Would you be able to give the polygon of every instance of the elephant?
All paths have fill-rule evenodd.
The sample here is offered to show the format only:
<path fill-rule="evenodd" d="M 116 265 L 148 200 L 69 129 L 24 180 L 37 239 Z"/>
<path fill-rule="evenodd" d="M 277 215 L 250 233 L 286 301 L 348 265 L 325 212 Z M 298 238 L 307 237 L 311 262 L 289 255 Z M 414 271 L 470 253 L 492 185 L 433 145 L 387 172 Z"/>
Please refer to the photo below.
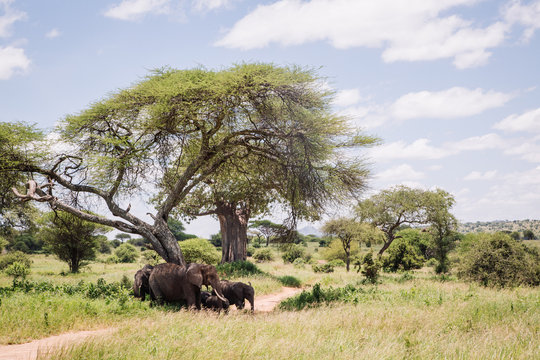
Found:
<path fill-rule="evenodd" d="M 231 282 L 227 280 L 221 280 L 220 284 L 223 295 L 228 299 L 230 304 L 234 304 L 237 309 L 243 309 L 245 305 L 245 298 L 249 301 L 251 305 L 251 311 L 254 312 L 254 289 L 249 282 L 249 285 L 241 282 Z"/>
<path fill-rule="evenodd" d="M 146 299 L 146 294 L 150 294 L 149 279 L 151 273 L 154 267 L 152 265 L 146 264 L 143 268 L 137 271 L 134 277 L 133 292 L 135 297 L 140 297 L 142 302 Z"/>
<path fill-rule="evenodd" d="M 229 305 L 230 305 L 228 300 L 224 301 L 220 300 L 216 295 L 211 295 L 211 293 L 203 291 L 202 293 L 201 291 L 201 301 L 202 305 L 206 308 L 215 310 L 219 312 L 223 309 L 226 312 L 228 312 Z"/>
<path fill-rule="evenodd" d="M 216 268 L 210 265 L 191 263 L 184 267 L 173 263 L 165 263 L 155 266 L 150 276 L 149 281 L 152 299 L 156 300 L 160 305 L 165 301 L 171 302 L 185 300 L 189 308 L 201 309 L 201 285 L 211 285 L 215 292 L 215 295 L 223 301 L 227 301 L 222 293 L 219 279 Z"/>

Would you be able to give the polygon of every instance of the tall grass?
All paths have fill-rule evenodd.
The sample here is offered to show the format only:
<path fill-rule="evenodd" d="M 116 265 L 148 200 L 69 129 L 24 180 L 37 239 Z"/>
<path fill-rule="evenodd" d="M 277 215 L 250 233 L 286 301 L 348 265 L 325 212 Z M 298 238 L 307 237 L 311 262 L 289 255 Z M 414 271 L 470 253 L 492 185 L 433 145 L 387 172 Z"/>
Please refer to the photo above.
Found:
<path fill-rule="evenodd" d="M 365 298 L 356 304 L 335 303 L 317 308 L 299 311 L 249 315 L 240 313 L 225 315 L 203 312 L 156 313 L 146 320 L 133 319 L 120 327 L 117 333 L 51 354 L 48 359 L 278 359 L 466 359 L 533 359 L 538 354 L 540 325 L 540 293 L 535 289 L 496 290 L 472 287 L 459 283 L 442 283 L 424 280 L 404 283 L 394 283 L 383 286 L 365 286 Z"/>

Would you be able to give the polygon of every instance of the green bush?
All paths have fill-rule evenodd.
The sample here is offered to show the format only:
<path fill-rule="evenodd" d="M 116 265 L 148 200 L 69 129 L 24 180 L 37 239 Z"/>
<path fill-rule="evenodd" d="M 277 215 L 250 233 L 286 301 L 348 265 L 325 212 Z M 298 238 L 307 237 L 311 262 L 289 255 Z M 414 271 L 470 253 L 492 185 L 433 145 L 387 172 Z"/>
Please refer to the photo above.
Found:
<path fill-rule="evenodd" d="M 26 264 L 21 262 L 15 261 L 5 269 L 5 273 L 10 276 L 14 277 L 15 279 L 20 278 L 25 279 L 28 274 L 30 273 L 30 269 L 29 268 Z"/>
<path fill-rule="evenodd" d="M 293 261 L 293 266 L 296 268 L 304 268 L 306 263 L 303 258 L 298 258 Z"/>
<path fill-rule="evenodd" d="M 335 259 L 329 262 L 333 267 L 345 267 L 346 265 L 346 264 L 343 260 L 339 259 Z"/>
<path fill-rule="evenodd" d="M 141 253 L 141 255 L 143 260 L 145 264 L 149 264 L 153 266 L 154 266 L 161 262 L 162 259 L 156 251 L 152 250 L 146 250 Z"/>
<path fill-rule="evenodd" d="M 289 298 L 283 301 L 279 304 L 279 308 L 283 310 L 301 310 L 305 308 L 310 308 L 319 306 L 323 304 L 329 304 L 333 302 L 349 302 L 358 303 L 359 299 L 363 293 L 362 289 L 349 285 L 342 288 L 332 288 L 322 289 L 318 283 L 313 286 L 312 290 L 305 290 L 298 295 Z"/>
<path fill-rule="evenodd" d="M 253 255 L 253 258 L 258 262 L 263 262 L 270 261 L 274 260 L 274 256 L 272 250 L 268 248 L 259 248 L 261 249 L 257 249 Z"/>
<path fill-rule="evenodd" d="M 118 258 L 118 262 L 123 263 L 131 263 L 135 262 L 138 258 L 139 256 L 139 252 L 136 247 L 130 244 L 126 243 L 124 243 L 116 248 L 114 255 Z"/>
<path fill-rule="evenodd" d="M 7 267 L 15 262 L 18 262 L 24 264 L 27 268 L 31 268 L 32 261 L 28 255 L 20 251 L 13 251 L 15 252 L 8 253 L 0 256 L 0 271 L 6 269 Z"/>
<path fill-rule="evenodd" d="M 115 264 L 120 262 L 120 260 L 116 255 L 112 255 L 108 257 L 107 258 L 105 261 L 106 263 L 111 264 Z"/>
<path fill-rule="evenodd" d="M 299 258 L 303 258 L 305 255 L 305 248 L 300 245 L 291 245 L 287 249 L 282 256 L 283 261 L 286 263 L 293 263 L 295 259 Z"/>
<path fill-rule="evenodd" d="M 379 271 L 381 267 L 381 264 L 379 260 L 373 256 L 373 252 L 371 251 L 364 256 L 362 260 L 362 266 L 361 273 L 365 276 L 368 281 L 372 283 L 376 283 L 379 275 Z"/>
<path fill-rule="evenodd" d="M 405 239 L 400 238 L 393 241 L 387 251 L 387 256 L 383 257 L 383 268 L 387 271 L 394 272 L 400 270 L 408 271 L 408 270 L 421 268 L 424 262 L 424 258 L 421 254 L 418 248 Z"/>
<path fill-rule="evenodd" d="M 462 252 L 459 266 L 458 277 L 477 282 L 485 286 L 501 286 L 499 287 L 526 285 L 540 285 L 540 255 L 537 249 L 531 248 L 516 240 L 507 234 L 500 233 L 482 235 L 473 243 L 466 242 L 465 245 L 468 249 Z"/>
<path fill-rule="evenodd" d="M 345 263 L 347 259 L 341 240 L 337 239 L 333 239 L 327 248 L 321 249 L 321 254 L 324 259 L 329 261 L 336 260 L 341 260 Z M 353 241 L 351 244 L 350 254 L 350 258 L 354 258 L 358 254 L 360 249 L 357 241 Z"/>
<path fill-rule="evenodd" d="M 221 260 L 221 255 L 216 249 L 208 240 L 200 238 L 191 238 L 186 240 L 179 242 L 179 245 L 183 254 L 186 263 L 201 263 L 213 265 L 217 264 Z"/>
<path fill-rule="evenodd" d="M 334 267 L 332 264 L 328 263 L 324 264 L 313 264 L 312 267 L 313 271 L 317 273 L 320 272 L 325 273 L 329 273 L 334 272 Z"/>
<path fill-rule="evenodd" d="M 280 276 L 282 277 L 278 277 L 278 279 L 282 285 L 292 287 L 301 287 L 301 281 L 297 278 L 293 276 Z"/>
<path fill-rule="evenodd" d="M 264 274 L 255 264 L 248 261 L 236 261 L 238 262 L 226 263 L 217 265 L 216 268 L 220 276 L 221 277 L 225 277 L 229 278 L 236 277 L 245 277 L 253 275 Z"/>

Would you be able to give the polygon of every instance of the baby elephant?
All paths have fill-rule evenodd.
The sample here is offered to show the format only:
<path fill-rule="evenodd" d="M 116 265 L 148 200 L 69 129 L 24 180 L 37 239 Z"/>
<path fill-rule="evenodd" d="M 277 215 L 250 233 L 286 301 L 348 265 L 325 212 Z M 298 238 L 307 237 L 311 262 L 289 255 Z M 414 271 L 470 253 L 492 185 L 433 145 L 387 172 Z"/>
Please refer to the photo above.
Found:
<path fill-rule="evenodd" d="M 245 305 L 245 300 L 249 301 L 251 305 L 251 311 L 254 312 L 254 289 L 249 282 L 249 285 L 241 282 L 232 282 L 225 280 L 223 280 L 220 282 L 223 294 L 229 301 L 230 305 L 234 304 L 237 309 L 243 309 Z"/>
<path fill-rule="evenodd" d="M 223 309 L 226 313 L 227 312 L 230 304 L 228 300 L 225 301 L 225 302 L 220 299 L 215 295 L 210 294 L 209 292 L 203 291 L 201 293 L 201 302 L 204 307 L 207 308 L 215 310 L 219 312 Z"/>
<path fill-rule="evenodd" d="M 137 271 L 134 277 L 133 290 L 135 297 L 140 297 L 142 302 L 145 300 L 146 294 L 150 294 L 149 279 L 151 273 L 154 267 L 152 265 L 146 264 L 143 268 Z"/>

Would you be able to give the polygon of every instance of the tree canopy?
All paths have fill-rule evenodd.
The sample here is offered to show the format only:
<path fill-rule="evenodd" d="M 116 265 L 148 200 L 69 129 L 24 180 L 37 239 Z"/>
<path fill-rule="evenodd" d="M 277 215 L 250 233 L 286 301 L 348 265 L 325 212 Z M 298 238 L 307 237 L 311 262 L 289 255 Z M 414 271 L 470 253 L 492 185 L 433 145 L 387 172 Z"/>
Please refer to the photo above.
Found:
<path fill-rule="evenodd" d="M 367 199 L 360 201 L 356 207 L 356 214 L 360 220 L 369 222 L 385 233 L 385 242 L 378 255 L 382 255 L 396 237 L 397 232 L 403 225 L 414 226 L 430 226 L 430 230 L 436 238 L 443 239 L 457 229 L 457 219 L 449 212 L 454 203 L 453 196 L 441 189 L 431 190 L 414 189 L 404 186 L 398 186 L 380 192 Z"/>
<path fill-rule="evenodd" d="M 330 109 L 331 93 L 324 88 L 314 72 L 296 67 L 282 67 L 271 64 L 243 64 L 219 71 L 200 69 L 184 70 L 164 69 L 156 70 L 145 79 L 125 89 L 116 92 L 79 113 L 63 119 L 56 130 L 62 142 L 48 147 L 50 151 L 39 161 L 8 157 L 20 154 L 20 146 L 5 150 L 8 156 L 1 155 L 0 172 L 29 175 L 26 194 L 16 191 L 17 196 L 23 199 L 43 202 L 85 220 L 113 227 L 125 233 L 137 234 L 149 240 L 160 256 L 170 263 L 185 264 L 180 247 L 166 224 L 172 210 L 188 201 L 188 197 L 226 174 L 220 170 L 247 163 L 264 163 L 271 172 L 260 173 L 270 185 L 275 178 L 287 180 L 279 186 L 269 186 L 292 205 L 293 214 L 308 214 L 313 209 L 320 209 L 335 199 L 359 195 L 364 186 L 367 172 L 362 162 L 342 155 L 340 149 L 372 144 L 374 139 L 352 132 L 345 118 L 334 115 Z M 132 213 L 129 198 L 142 192 L 153 193 L 156 184 L 160 184 L 160 194 L 150 221 Z M 97 203 L 101 205 L 100 215 L 85 211 Z"/>

